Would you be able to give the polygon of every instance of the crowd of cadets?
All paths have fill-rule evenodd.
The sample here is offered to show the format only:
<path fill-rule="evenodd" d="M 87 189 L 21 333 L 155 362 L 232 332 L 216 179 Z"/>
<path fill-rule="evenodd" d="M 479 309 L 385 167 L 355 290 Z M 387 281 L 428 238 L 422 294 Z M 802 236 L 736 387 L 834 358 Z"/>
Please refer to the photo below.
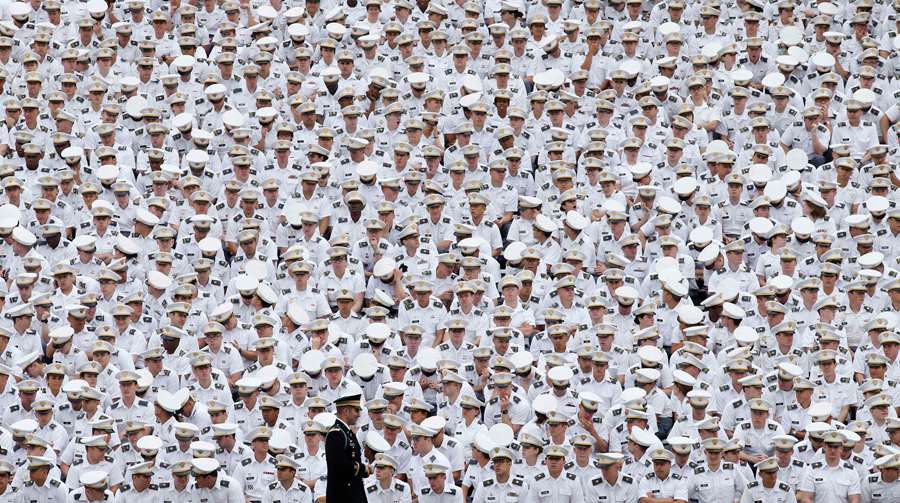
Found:
<path fill-rule="evenodd" d="M 366 464 L 365 497 L 371 503 L 871 503 L 900 499 L 900 188 L 894 165 L 900 157 L 900 1 L 686 0 L 346 0 L 171 0 L 0 0 L 0 499 L 0 503 L 324 503 L 328 481 L 324 439 L 335 427 L 335 400 L 361 393 L 359 422 L 352 426 Z"/>

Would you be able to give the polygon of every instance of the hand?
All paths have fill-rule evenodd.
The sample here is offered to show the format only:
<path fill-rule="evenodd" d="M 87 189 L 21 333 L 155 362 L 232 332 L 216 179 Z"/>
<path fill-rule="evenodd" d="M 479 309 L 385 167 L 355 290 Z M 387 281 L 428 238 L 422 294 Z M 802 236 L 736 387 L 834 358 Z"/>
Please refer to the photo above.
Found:
<path fill-rule="evenodd" d="M 592 420 L 591 420 L 587 418 L 580 417 L 579 421 L 582 427 L 590 433 L 596 433 L 596 431 Z"/>
<path fill-rule="evenodd" d="M 486 367 L 481 373 L 480 375 L 482 382 L 486 384 L 490 376 L 490 373 L 488 368 Z"/>
<path fill-rule="evenodd" d="M 704 101 L 708 103 L 710 102 L 709 91 L 710 90 L 705 87 L 704 86 L 701 90 L 701 94 Z M 762 88 L 761 84 L 759 88 Z"/>
<path fill-rule="evenodd" d="M 372 465 L 366 465 L 365 470 L 366 468 L 366 474 L 368 475 L 372 475 L 375 473 L 375 469 L 374 468 Z"/>
<path fill-rule="evenodd" d="M 502 410 L 506 410 L 509 406 L 510 400 L 509 396 L 500 396 L 500 401 L 499 399 L 501 411 Z"/>
<path fill-rule="evenodd" d="M 283 93 L 281 89 L 282 88 L 276 88 L 273 93 L 274 94 L 276 98 L 280 99 L 283 97 Z"/>
<path fill-rule="evenodd" d="M 47 320 L 51 317 L 51 313 L 49 311 L 45 311 L 40 317 L 41 322 L 42 321 L 46 321 Z"/>

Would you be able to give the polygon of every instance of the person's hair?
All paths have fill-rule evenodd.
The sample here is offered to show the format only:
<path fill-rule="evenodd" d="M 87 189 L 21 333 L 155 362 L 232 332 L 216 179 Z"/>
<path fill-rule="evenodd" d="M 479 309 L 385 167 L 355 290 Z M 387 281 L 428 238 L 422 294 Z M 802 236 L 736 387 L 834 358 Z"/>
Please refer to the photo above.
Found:
<path fill-rule="evenodd" d="M 807 203 L 811 210 L 809 216 L 813 221 L 817 221 L 826 217 L 827 213 L 826 209 L 820 206 L 811 203 Z"/>
<path fill-rule="evenodd" d="M 688 395 L 686 394 L 694 389 L 694 387 L 692 386 L 688 386 L 683 384 L 676 381 L 674 384 L 683 394 Z"/>

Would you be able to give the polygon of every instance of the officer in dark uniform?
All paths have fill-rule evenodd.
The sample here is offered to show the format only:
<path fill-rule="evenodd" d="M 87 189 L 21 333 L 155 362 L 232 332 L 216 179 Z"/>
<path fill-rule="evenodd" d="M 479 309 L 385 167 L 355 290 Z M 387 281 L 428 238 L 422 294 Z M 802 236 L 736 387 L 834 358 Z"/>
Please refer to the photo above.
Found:
<path fill-rule="evenodd" d="M 361 414 L 361 401 L 362 389 L 352 382 L 334 403 L 337 419 L 326 435 L 325 446 L 328 475 L 328 484 L 326 494 L 326 501 L 345 501 L 349 503 L 363 503 L 367 502 L 362 479 L 375 472 L 373 468 L 364 464 L 361 454 L 361 448 L 356 436 L 351 429 Z"/>

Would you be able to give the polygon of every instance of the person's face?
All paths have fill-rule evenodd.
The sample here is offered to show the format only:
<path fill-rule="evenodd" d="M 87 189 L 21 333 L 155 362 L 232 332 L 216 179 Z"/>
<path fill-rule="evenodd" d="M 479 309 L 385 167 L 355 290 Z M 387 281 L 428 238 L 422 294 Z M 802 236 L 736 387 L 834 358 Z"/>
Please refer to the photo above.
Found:
<path fill-rule="evenodd" d="M 332 367 L 324 370 L 325 375 L 329 383 L 332 387 L 337 386 L 340 382 L 343 376 L 343 369 L 340 367 Z"/>
<path fill-rule="evenodd" d="M 896 343 L 892 342 L 888 342 L 882 345 L 882 347 L 885 355 L 888 359 L 892 361 L 896 360 L 898 354 L 898 350 L 900 350 L 900 346 Z"/>
<path fill-rule="evenodd" d="M 882 421 L 888 417 L 889 413 L 889 406 L 885 404 L 880 405 L 876 405 L 869 408 L 873 417 L 878 419 Z M 880 366 L 882 367 L 886 369 L 886 366 Z M 876 379 L 877 377 L 872 376 Z M 870 371 L 872 368 L 870 366 Z"/>
<path fill-rule="evenodd" d="M 834 462 L 840 459 L 843 449 L 841 444 L 825 444 L 824 451 L 825 457 L 827 461 Z"/>
<path fill-rule="evenodd" d="M 495 475 L 499 478 L 503 477 L 508 476 L 510 470 L 511 464 L 511 460 L 504 458 L 496 458 L 492 463 L 494 469 Z"/>

